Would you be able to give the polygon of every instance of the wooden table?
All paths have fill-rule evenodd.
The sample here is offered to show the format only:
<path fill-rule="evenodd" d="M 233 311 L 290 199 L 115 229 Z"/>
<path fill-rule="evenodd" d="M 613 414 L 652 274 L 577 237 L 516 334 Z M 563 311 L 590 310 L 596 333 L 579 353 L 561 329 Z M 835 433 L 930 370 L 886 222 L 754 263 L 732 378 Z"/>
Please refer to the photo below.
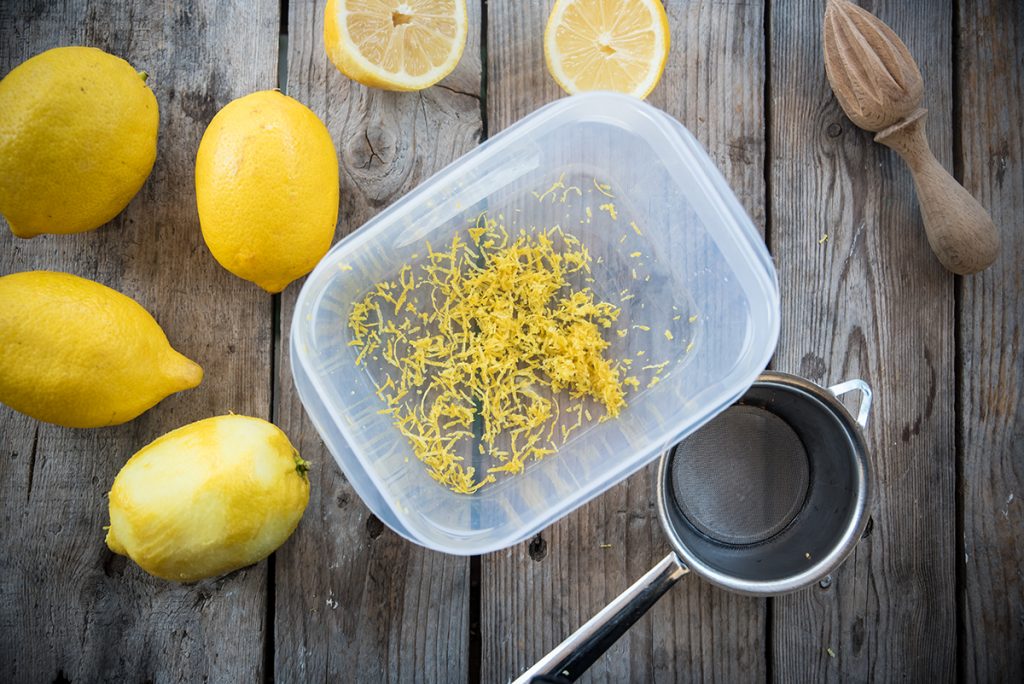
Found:
<path fill-rule="evenodd" d="M 436 87 L 412 95 L 372 91 L 346 80 L 326 59 L 321 35 L 323 0 L 177 1 L 6 0 L 0 4 L 0 76 L 43 49 L 66 44 L 101 46 L 147 71 L 161 108 L 159 155 L 151 178 L 126 211 L 98 232 L 25 241 L 0 234 L 0 273 L 46 268 L 94 278 L 134 297 L 156 316 L 177 349 L 204 365 L 207 380 L 120 428 L 62 430 L 0 407 L 0 680 L 12 682 L 171 681 L 505 681 L 527 667 L 651 566 L 668 550 L 655 516 L 651 468 L 511 550 L 472 559 L 439 555 L 403 541 L 370 515 L 332 461 L 298 403 L 288 364 L 288 327 L 299 285 L 274 298 L 219 268 L 202 243 L 194 201 L 193 162 L 202 131 L 217 110 L 235 97 L 277 85 L 312 108 L 331 129 L 341 160 L 340 238 L 482 140 L 562 94 L 545 71 L 540 40 L 551 1 L 470 0 L 471 41 L 456 72 Z M 769 601 L 731 595 L 693 578 L 676 587 L 591 670 L 586 681 L 1024 681 L 1024 304 L 1024 121 L 1024 5 L 1014 0 L 877 0 L 867 4 L 902 35 L 920 64 L 928 89 L 929 131 L 936 154 L 991 211 L 1003 234 L 1003 254 L 993 269 L 972 278 L 952 277 L 934 259 L 925 240 L 909 173 L 895 156 L 845 119 L 826 83 L 819 40 L 823 2 L 668 0 L 673 45 L 662 82 L 649 99 L 687 125 L 705 145 L 764 234 L 775 258 L 782 290 L 783 332 L 772 366 L 824 384 L 857 376 L 872 384 L 877 398 L 867 434 L 880 485 L 871 528 L 830 584 Z M 311 504 L 295 536 L 269 560 L 219 579 L 183 586 L 156 580 L 105 548 L 106 492 L 126 457 L 169 428 L 228 411 L 266 417 L 283 427 L 313 467 Z"/>

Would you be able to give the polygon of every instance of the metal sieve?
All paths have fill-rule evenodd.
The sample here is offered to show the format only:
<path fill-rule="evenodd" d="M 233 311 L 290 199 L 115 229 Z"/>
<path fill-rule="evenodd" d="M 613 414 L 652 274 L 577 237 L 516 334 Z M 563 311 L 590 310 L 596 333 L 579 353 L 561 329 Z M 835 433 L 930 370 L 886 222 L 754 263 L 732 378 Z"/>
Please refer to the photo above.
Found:
<path fill-rule="evenodd" d="M 674 550 L 660 563 L 515 681 L 519 682 L 573 682 L 677 581 L 690 571 L 727 590 L 755 596 L 780 595 L 812 585 L 836 569 L 853 549 L 865 529 L 871 488 L 863 434 L 871 402 L 871 390 L 863 380 L 851 380 L 826 389 L 796 376 L 773 372 L 762 374 L 741 399 L 663 455 L 659 463 L 657 500 L 660 522 Z M 851 417 L 837 397 L 855 390 L 863 394 L 856 418 Z"/>

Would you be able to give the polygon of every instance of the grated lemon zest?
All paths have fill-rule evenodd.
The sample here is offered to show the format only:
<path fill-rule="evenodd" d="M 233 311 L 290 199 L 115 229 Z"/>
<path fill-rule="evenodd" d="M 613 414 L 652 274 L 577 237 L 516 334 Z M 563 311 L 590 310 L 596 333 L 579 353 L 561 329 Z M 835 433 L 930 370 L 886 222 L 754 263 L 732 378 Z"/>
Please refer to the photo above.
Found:
<path fill-rule="evenodd" d="M 558 228 L 519 233 L 513 240 L 502 225 L 480 214 L 465 239 L 456 233 L 447 249 L 436 251 L 427 243 L 427 257 L 417 268 L 402 266 L 395 280 L 379 283 L 351 307 L 348 322 L 359 365 L 369 355 L 379 351 L 384 375 L 377 392 L 395 423 L 433 479 L 456 492 L 468 495 L 497 480 L 497 474 L 516 475 L 529 462 L 555 453 L 554 430 L 562 412 L 576 413 L 575 423 L 560 425 L 562 444 L 592 416 L 584 401 L 605 408 L 601 420 L 617 416 L 626 403 L 625 390 L 640 388 L 637 378 L 622 378 L 621 366 L 603 355 L 609 345 L 600 332 L 611 327 L 621 312 L 615 304 L 598 300 L 591 288 L 572 289 L 568 278 L 590 274 L 591 256 L 579 240 Z M 477 450 L 493 462 L 483 474 L 464 462 L 464 440 L 472 440 L 479 429 Z M 558 393 L 567 394 L 570 404 L 561 408 Z M 561 177 L 548 192 L 563 186 Z M 387 319 L 380 303 L 389 305 Z"/>

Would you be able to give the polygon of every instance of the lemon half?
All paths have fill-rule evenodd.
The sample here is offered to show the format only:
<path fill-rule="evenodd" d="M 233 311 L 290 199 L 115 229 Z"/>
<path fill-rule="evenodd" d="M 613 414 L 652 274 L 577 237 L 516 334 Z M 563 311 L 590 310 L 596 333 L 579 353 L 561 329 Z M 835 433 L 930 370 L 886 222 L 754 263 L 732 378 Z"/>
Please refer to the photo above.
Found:
<path fill-rule="evenodd" d="M 557 83 L 568 93 L 601 90 L 621 92 L 644 99 L 654 88 L 662 75 L 670 47 L 670 34 L 667 15 L 660 0 L 557 0 L 551 12 L 544 34 L 544 52 L 549 71 Z"/>
<path fill-rule="evenodd" d="M 468 32 L 466 0 L 328 0 L 325 11 L 324 34 L 326 51 L 330 59 L 343 74 L 365 85 L 394 91 L 411 91 L 424 89 L 440 81 L 456 67 L 464 51 Z"/>

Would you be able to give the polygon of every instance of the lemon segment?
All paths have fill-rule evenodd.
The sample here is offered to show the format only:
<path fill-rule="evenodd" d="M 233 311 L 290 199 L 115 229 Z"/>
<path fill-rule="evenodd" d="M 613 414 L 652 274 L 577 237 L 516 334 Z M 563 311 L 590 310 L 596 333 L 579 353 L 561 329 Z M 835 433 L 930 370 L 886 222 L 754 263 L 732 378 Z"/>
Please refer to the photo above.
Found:
<path fill-rule="evenodd" d="M 253 282 L 271 293 L 280 292 L 292 281 L 310 272 L 330 247 L 338 218 L 339 194 L 338 158 L 329 132 L 317 116 L 303 104 L 277 91 L 260 91 L 232 101 L 216 114 L 204 134 L 197 153 L 195 173 L 197 207 L 204 240 L 216 260 L 232 274 Z"/>
<path fill-rule="evenodd" d="M 48 50 L 20 64 L 0 81 L 0 209 L 16 236 L 26 238 L 45 233 L 66 234 L 92 230 L 106 223 L 122 211 L 148 178 L 156 158 L 159 117 L 156 98 L 143 77 L 127 61 L 92 47 L 63 47 Z"/>
<path fill-rule="evenodd" d="M 104 285 L 66 273 L 36 271 L 0 276 L 0 401 L 14 409 L 39 420 L 67 427 L 88 428 L 115 425 L 135 418 L 172 393 L 198 386 L 203 377 L 202 368 L 170 347 L 162 328 L 144 308 L 132 299 Z"/>
<path fill-rule="evenodd" d="M 454 70 L 464 52 L 468 31 L 466 0 L 329 0 L 325 8 L 324 39 L 328 56 L 338 69 L 348 77 L 367 86 L 396 91 L 411 91 L 424 89 L 438 82 Z"/>
<path fill-rule="evenodd" d="M 654 89 L 662 75 L 670 47 L 670 33 L 667 16 L 660 0 L 557 0 L 550 14 L 544 36 L 544 51 L 548 69 L 555 81 L 569 94 L 598 90 L 622 92 L 643 99 Z"/>
<path fill-rule="evenodd" d="M 113 552 L 131 557 L 144 571 L 163 579 L 190 582 L 230 572 L 263 559 L 279 547 L 293 533 L 310 499 L 306 465 L 281 429 L 261 419 L 228 414 L 199 421 L 167 433 L 134 454 L 117 475 L 109 494 L 110 524 L 105 542 Z"/>

